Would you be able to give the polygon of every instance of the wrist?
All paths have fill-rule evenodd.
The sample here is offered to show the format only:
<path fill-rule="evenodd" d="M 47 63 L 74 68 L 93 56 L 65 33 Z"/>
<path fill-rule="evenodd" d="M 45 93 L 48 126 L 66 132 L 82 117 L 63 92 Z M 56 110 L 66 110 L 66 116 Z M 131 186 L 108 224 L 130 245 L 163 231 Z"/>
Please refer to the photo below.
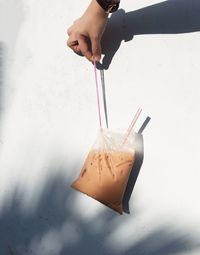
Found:
<path fill-rule="evenodd" d="M 109 14 L 110 13 L 108 13 L 100 6 L 96 0 L 92 0 L 87 10 L 85 11 L 88 12 L 89 12 L 93 15 L 97 15 L 102 17 L 103 18 L 107 18 Z"/>

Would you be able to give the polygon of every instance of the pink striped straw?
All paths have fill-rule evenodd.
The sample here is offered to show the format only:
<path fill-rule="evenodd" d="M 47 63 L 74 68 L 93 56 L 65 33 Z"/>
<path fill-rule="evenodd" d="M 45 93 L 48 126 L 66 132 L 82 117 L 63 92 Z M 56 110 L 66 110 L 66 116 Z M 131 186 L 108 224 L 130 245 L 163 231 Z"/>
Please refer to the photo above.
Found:
<path fill-rule="evenodd" d="M 134 117 L 130 125 L 129 126 L 128 131 L 127 129 L 127 134 L 126 134 L 124 139 L 123 140 L 122 145 L 124 145 L 128 138 L 134 126 L 140 115 L 142 111 L 142 110 L 143 109 L 139 108 L 134 116 Z"/>
<path fill-rule="evenodd" d="M 94 65 L 94 70 L 95 80 L 96 86 L 97 100 L 98 109 L 99 121 L 100 128 L 102 128 L 101 112 L 100 109 L 100 100 L 99 91 L 99 87 L 98 83 L 97 74 L 96 62 L 95 60 L 93 61 Z"/>

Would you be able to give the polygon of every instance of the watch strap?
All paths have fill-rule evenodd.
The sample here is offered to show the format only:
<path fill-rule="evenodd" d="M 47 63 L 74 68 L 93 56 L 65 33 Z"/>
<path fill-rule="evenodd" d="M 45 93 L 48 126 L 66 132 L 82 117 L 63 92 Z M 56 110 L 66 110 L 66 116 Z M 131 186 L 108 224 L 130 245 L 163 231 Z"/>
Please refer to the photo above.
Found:
<path fill-rule="evenodd" d="M 120 0 L 116 1 L 118 0 L 115 1 L 111 0 L 96 0 L 99 5 L 104 9 L 106 13 L 110 13 L 114 12 L 119 8 Z"/>

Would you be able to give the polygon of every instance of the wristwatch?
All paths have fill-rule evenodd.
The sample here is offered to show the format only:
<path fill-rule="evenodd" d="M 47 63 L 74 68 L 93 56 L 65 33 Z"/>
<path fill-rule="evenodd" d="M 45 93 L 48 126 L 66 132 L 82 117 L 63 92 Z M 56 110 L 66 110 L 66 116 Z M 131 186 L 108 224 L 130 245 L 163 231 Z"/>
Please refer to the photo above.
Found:
<path fill-rule="evenodd" d="M 106 13 L 110 13 L 114 12 L 119 8 L 120 0 L 96 0 L 99 5 L 104 9 Z"/>

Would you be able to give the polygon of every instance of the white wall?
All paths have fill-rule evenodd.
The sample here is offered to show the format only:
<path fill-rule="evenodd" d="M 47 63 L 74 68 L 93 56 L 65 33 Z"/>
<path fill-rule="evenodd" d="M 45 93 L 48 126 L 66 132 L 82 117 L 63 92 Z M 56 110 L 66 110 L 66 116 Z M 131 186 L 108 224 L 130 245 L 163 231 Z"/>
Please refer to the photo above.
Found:
<path fill-rule="evenodd" d="M 199 179 L 200 111 L 200 61 L 200 19 L 198 15 L 200 8 L 200 1 L 172 0 L 162 2 L 153 0 L 133 1 L 124 0 L 120 5 L 126 12 L 120 11 L 113 16 L 103 40 L 107 57 L 112 49 L 118 49 L 105 73 L 106 78 L 109 118 L 112 128 L 127 128 L 134 113 L 140 105 L 144 110 L 137 127 L 138 128 L 147 115 L 152 117 L 144 132 L 144 162 L 130 202 L 131 215 L 119 216 L 91 199 L 72 190 L 70 184 L 78 174 L 84 159 L 95 138 L 98 128 L 98 123 L 94 77 L 92 65 L 66 48 L 66 31 L 74 19 L 81 15 L 88 1 L 29 1 L 0 0 L 0 25 L 1 77 L 0 156 L 0 254 L 32 254 L 36 255 L 81 254 L 138 254 L 158 255 L 181 254 L 194 255 L 200 252 L 200 216 L 199 196 L 200 192 Z M 121 41 L 124 37 L 129 38 L 127 42 Z"/>

